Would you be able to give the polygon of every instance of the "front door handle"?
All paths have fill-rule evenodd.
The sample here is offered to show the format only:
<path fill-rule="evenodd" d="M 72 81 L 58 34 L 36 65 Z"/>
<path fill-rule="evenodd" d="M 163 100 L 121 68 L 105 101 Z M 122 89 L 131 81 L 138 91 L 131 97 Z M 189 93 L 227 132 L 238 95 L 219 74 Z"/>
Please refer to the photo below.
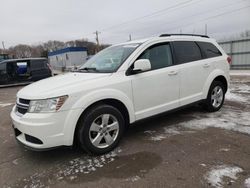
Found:
<path fill-rule="evenodd" d="M 176 71 L 170 71 L 168 74 L 168 75 L 173 76 L 173 75 L 177 75 L 179 73 Z"/>

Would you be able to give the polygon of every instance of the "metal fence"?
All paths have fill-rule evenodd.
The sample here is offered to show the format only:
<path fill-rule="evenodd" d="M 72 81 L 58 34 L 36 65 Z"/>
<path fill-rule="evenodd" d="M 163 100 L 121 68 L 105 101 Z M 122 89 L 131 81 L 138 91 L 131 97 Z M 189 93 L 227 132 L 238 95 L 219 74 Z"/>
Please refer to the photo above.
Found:
<path fill-rule="evenodd" d="M 229 41 L 219 42 L 220 46 L 224 49 L 227 54 L 232 57 L 232 60 L 231 69 L 250 69 L 250 38 L 246 38 L 248 39 L 233 40 Z"/>

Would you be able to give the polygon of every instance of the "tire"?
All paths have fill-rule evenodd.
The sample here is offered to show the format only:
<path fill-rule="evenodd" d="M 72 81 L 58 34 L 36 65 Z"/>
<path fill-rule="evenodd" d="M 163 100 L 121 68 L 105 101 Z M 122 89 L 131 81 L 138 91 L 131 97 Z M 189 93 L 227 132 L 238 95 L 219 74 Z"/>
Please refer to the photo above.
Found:
<path fill-rule="evenodd" d="M 91 107 L 80 119 L 78 126 L 77 134 L 78 142 L 82 149 L 92 154 L 99 155 L 106 153 L 112 150 L 117 146 L 123 135 L 125 128 L 125 121 L 123 116 L 120 111 L 116 108 L 112 106 L 104 104 Z"/>
<path fill-rule="evenodd" d="M 211 85 L 208 93 L 207 98 L 205 101 L 205 109 L 209 112 L 214 112 L 219 110 L 222 106 L 224 102 L 225 96 L 225 86 L 221 83 L 223 82 L 217 81 L 213 81 Z"/>

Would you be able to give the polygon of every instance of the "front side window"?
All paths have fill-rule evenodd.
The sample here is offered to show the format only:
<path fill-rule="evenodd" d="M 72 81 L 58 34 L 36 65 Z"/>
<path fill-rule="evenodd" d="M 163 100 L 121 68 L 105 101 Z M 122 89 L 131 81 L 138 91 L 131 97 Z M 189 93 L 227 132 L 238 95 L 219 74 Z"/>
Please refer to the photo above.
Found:
<path fill-rule="evenodd" d="M 189 62 L 194 61 L 196 61 L 202 59 L 201 53 L 199 48 L 197 44 L 195 42 L 189 41 L 175 41 L 177 42 L 173 42 L 176 59 L 177 63 L 180 64 Z"/>
<path fill-rule="evenodd" d="M 118 69 L 124 62 L 140 44 L 139 43 L 135 43 L 133 44 L 127 44 L 115 46 L 110 47 L 103 50 L 88 60 L 84 65 L 79 68 L 79 71 L 95 72 L 104 73 L 111 73 L 117 71 Z"/>
<path fill-rule="evenodd" d="M 220 51 L 218 50 L 216 46 L 211 43 L 205 42 L 197 42 L 197 43 L 203 51 L 205 54 L 205 58 L 210 58 L 220 56 L 222 55 Z"/>
<path fill-rule="evenodd" d="M 151 47 L 146 50 L 140 55 L 138 59 L 147 59 L 150 61 L 151 65 L 151 69 L 154 70 L 170 66 L 173 64 L 172 59 L 171 49 L 169 44 L 158 44 Z"/>

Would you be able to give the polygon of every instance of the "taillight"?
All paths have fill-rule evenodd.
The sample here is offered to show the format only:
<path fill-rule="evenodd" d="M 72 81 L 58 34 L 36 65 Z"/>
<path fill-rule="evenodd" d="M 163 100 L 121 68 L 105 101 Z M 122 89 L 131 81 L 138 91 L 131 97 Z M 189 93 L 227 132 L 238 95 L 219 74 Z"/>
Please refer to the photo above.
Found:
<path fill-rule="evenodd" d="M 230 65 L 232 63 L 232 59 L 229 55 L 227 58 L 227 61 Z"/>
<path fill-rule="evenodd" d="M 53 71 L 51 66 L 48 62 L 47 65 L 50 71 L 52 76 L 53 76 L 52 73 L 53 75 Z"/>

